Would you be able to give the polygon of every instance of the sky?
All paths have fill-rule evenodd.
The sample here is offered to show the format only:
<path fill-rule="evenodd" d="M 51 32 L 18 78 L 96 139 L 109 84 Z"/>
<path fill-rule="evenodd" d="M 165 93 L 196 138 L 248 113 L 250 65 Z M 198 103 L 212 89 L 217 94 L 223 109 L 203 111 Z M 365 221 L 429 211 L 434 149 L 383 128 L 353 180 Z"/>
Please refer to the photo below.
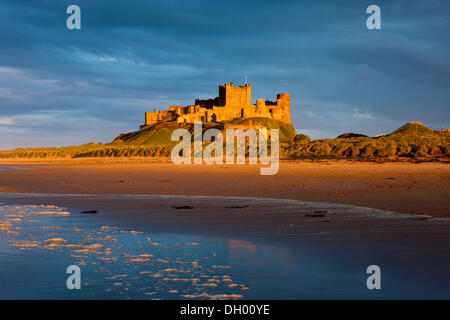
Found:
<path fill-rule="evenodd" d="M 144 111 L 165 110 L 169 105 L 192 105 L 195 98 L 215 98 L 218 94 L 218 85 L 228 82 L 243 84 L 245 75 L 252 86 L 252 103 L 258 98 L 274 100 L 277 93 L 291 93 L 291 120 L 297 131 L 313 138 L 333 138 L 344 132 L 354 132 L 372 136 L 391 132 L 408 121 L 420 121 L 433 129 L 450 126 L 450 2 L 434 0 L 359 1 L 241 0 L 214 1 L 210 0 L 185 1 L 115 0 L 102 1 L 86 0 L 0 0 L 0 149 L 24 147 L 76 145 L 91 142 L 110 143 L 119 133 L 137 130 L 144 121 Z M 381 30 L 369 30 L 366 26 L 366 8 L 374 3 L 381 8 Z M 66 27 L 67 7 L 74 4 L 81 8 L 81 30 L 70 30 Z"/>

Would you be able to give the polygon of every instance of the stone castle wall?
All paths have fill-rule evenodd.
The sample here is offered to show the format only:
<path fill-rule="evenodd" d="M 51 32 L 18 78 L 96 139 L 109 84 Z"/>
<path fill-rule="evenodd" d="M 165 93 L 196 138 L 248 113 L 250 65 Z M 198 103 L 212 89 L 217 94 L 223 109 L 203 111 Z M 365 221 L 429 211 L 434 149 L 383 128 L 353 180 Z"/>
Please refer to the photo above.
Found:
<path fill-rule="evenodd" d="M 251 105 L 251 85 L 247 84 L 243 86 L 234 87 L 233 83 L 227 83 L 219 86 L 219 96 L 213 99 L 202 100 L 196 99 L 194 105 L 188 106 L 172 106 L 167 110 L 157 112 L 155 108 L 153 112 L 146 112 L 145 117 L 145 126 L 147 126 L 162 121 L 176 121 L 179 123 L 191 123 L 195 121 L 210 122 L 224 122 L 242 118 L 263 117 L 290 123 L 290 94 L 278 94 L 276 102 L 260 99 L 258 99 L 255 105 Z"/>
<path fill-rule="evenodd" d="M 440 130 L 434 130 L 434 133 L 443 133 L 445 132 L 450 133 L 450 127 L 448 127 L 447 130 L 443 128 Z"/>

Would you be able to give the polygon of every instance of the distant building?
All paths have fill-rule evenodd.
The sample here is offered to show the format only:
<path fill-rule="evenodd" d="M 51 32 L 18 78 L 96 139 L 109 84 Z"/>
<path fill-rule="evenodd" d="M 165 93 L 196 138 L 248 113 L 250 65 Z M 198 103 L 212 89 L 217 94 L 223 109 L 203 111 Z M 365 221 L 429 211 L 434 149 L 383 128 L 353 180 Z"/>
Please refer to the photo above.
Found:
<path fill-rule="evenodd" d="M 290 123 L 290 95 L 285 93 L 283 94 L 278 94 L 276 102 L 260 99 L 259 98 L 253 106 L 251 103 L 251 84 L 245 84 L 244 86 L 234 87 L 233 83 L 228 83 L 219 86 L 219 96 L 213 99 L 202 100 L 196 99 L 193 105 L 187 106 L 170 106 L 167 110 L 157 112 L 155 108 L 153 112 L 145 112 L 145 123 L 142 127 L 148 126 L 158 122 L 167 121 L 175 121 L 179 123 L 193 123 L 194 121 L 211 122 L 225 122 L 237 119 L 244 118 L 263 117 Z"/>
<path fill-rule="evenodd" d="M 444 132 L 450 133 L 450 127 L 448 127 L 446 131 L 443 127 L 441 130 L 434 130 L 434 133 L 446 133 Z"/>

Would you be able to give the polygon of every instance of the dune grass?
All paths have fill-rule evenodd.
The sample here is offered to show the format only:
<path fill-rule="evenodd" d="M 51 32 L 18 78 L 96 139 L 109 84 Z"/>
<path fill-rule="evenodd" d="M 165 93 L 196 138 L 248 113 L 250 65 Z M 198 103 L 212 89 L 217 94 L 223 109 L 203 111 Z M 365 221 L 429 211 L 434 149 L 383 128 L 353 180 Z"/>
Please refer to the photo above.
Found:
<path fill-rule="evenodd" d="M 240 120 L 234 124 L 259 126 L 263 125 L 269 129 L 280 128 L 280 157 L 294 159 L 309 158 L 353 158 L 357 159 L 388 158 L 450 158 L 450 133 L 435 133 L 430 129 L 418 122 L 408 123 L 391 134 L 377 137 L 368 137 L 356 134 L 344 134 L 334 139 L 328 139 L 312 140 L 304 134 L 296 134 L 292 126 L 266 119 L 253 118 Z M 0 152 L 0 158 L 6 159 L 15 158 L 70 158 L 93 157 L 170 157 L 173 146 L 177 143 L 170 140 L 171 132 L 177 128 L 184 127 L 174 123 L 159 123 L 134 132 L 119 135 L 114 141 L 108 144 L 94 143 L 89 143 L 79 146 L 71 146 L 56 148 L 22 148 Z M 224 124 L 218 123 L 205 123 L 203 129 L 213 128 L 224 129 Z M 193 134 L 193 124 L 188 124 L 183 126 Z"/>
<path fill-rule="evenodd" d="M 289 158 L 316 157 L 368 158 L 377 158 L 400 157 L 416 158 L 425 157 L 450 157 L 450 134 L 420 133 L 411 133 L 405 134 L 401 133 L 391 134 L 391 135 L 373 138 L 369 137 L 360 137 L 327 139 L 315 140 L 301 139 L 282 145 L 282 149 L 280 153 Z"/>

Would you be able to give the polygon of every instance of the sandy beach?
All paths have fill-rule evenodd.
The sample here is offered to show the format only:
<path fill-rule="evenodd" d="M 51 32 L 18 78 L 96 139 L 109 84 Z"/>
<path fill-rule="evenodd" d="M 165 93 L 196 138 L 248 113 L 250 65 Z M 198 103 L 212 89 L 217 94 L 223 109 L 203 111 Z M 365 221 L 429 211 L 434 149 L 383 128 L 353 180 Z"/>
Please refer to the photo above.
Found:
<path fill-rule="evenodd" d="M 84 194 L 131 194 L 232 196 L 291 199 L 346 204 L 411 214 L 429 215 L 437 217 L 450 217 L 450 169 L 449 162 L 358 162 L 341 160 L 291 161 L 282 161 L 277 176 L 260 176 L 258 166 L 242 165 L 186 165 L 176 166 L 167 159 L 114 159 L 92 158 L 88 159 L 54 160 L 1 160 L 0 165 L 27 169 L 25 170 L 0 171 L 0 192 Z"/>
<path fill-rule="evenodd" d="M 0 260 L 3 276 L 4 290 L 0 292 L 2 298 L 20 297 L 33 299 L 45 293 L 45 298 L 184 299 L 362 299 L 409 299 L 448 298 L 449 239 L 450 222 L 448 193 L 450 172 L 447 163 L 431 163 L 324 161 L 282 162 L 278 176 L 259 176 L 259 167 L 246 165 L 198 166 L 177 166 L 160 159 L 77 159 L 73 160 L 19 161 L 3 161 L 0 166 L 0 234 L 5 241 L 0 242 L 0 255 L 11 258 Z M 81 266 L 86 277 L 82 290 L 74 293 L 65 289 L 65 267 L 72 264 Z M 373 264 L 381 266 L 383 273 L 383 290 L 374 292 L 366 288 L 366 267 Z M 30 258 L 37 272 L 29 272 Z M 26 275 L 19 278 L 7 274 Z M 54 287 L 55 281 L 64 285 Z"/>

